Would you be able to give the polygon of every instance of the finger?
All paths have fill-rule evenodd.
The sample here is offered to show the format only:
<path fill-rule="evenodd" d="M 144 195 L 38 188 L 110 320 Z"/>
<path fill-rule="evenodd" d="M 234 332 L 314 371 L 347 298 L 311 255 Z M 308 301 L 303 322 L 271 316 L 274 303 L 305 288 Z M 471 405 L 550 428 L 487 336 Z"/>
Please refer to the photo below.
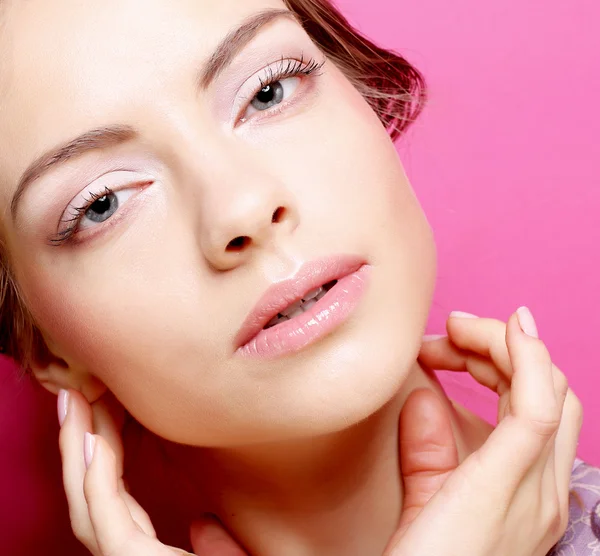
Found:
<path fill-rule="evenodd" d="M 433 495 L 439 490 L 448 476 L 459 464 L 458 453 L 448 411 L 438 396 L 430 390 L 420 389 L 413 392 L 406 401 L 400 416 L 399 441 L 400 464 L 404 487 L 404 493 L 402 514 L 397 535 L 402 536 L 404 532 L 414 520 Z"/>
<path fill-rule="evenodd" d="M 423 343 L 419 357 L 419 361 L 427 367 L 439 370 L 447 370 L 459 372 L 468 372 L 479 383 L 495 392 L 502 397 L 499 407 L 498 416 L 498 422 L 506 415 L 508 397 L 503 395 L 509 390 L 513 372 L 512 363 L 504 364 L 504 357 L 498 357 L 498 353 L 502 352 L 502 348 L 498 347 L 493 350 L 486 350 L 481 344 L 477 348 L 480 353 L 489 352 L 495 352 L 496 362 L 485 356 L 462 349 L 453 344 L 447 336 L 431 341 L 427 341 Z M 558 383 L 558 391 L 557 404 L 561 408 L 568 386 L 565 377 L 558 367 L 552 364 L 553 380 Z M 506 343 L 505 334 L 506 326 L 503 324 L 502 340 L 504 352 L 510 357 Z M 456 320 L 473 322 L 474 319 L 457 319 Z M 502 327 L 497 327 L 500 334 Z M 508 365 L 503 370 L 502 365 Z M 483 321 L 486 319 L 477 319 Z M 472 331 L 475 329 L 471 326 Z"/>
<path fill-rule="evenodd" d="M 107 442 L 101 437 L 97 435 L 88 435 L 85 440 L 90 462 L 84 481 L 84 492 L 98 545 L 103 554 L 129 554 L 129 547 L 136 542 L 141 543 L 146 537 L 135 522 L 123 498 L 119 489 L 116 467 L 116 458 Z"/>
<path fill-rule="evenodd" d="M 119 487 L 119 491 L 128 508 L 131 515 L 138 527 L 150 538 L 157 538 L 157 535 L 151 520 L 148 514 L 140 505 L 131 494 L 124 489 L 120 483 Z"/>
<path fill-rule="evenodd" d="M 561 423 L 558 430 L 555 441 L 555 470 L 559 500 L 562 508 L 568 507 L 568 503 L 570 491 L 570 486 L 572 470 L 576 456 L 577 445 L 583 420 L 583 410 L 581 402 L 575 395 L 570 388 L 566 394 Z"/>
<path fill-rule="evenodd" d="M 127 491 L 123 478 L 124 466 L 124 450 L 122 438 L 122 430 L 124 422 L 124 410 L 122 406 L 109 390 L 102 397 L 91 406 L 94 425 L 94 432 L 103 438 L 109 445 L 116 459 L 116 464 L 115 468 L 117 473 L 119 490 L 135 522 L 149 537 L 156 538 L 156 532 L 147 513 Z"/>
<path fill-rule="evenodd" d="M 469 351 L 492 360 L 497 367 L 509 378 L 512 374 L 512 368 L 510 356 L 507 350 L 505 339 L 506 324 L 500 320 L 488 318 L 460 318 L 451 316 L 447 321 L 446 325 L 450 341 L 461 349 Z"/>
<path fill-rule="evenodd" d="M 509 384 L 513 374 L 513 362 L 508 349 L 506 331 L 508 326 L 501 321 L 495 319 L 450 317 L 447 322 L 448 334 L 448 345 L 455 344 L 457 354 L 471 352 L 480 356 L 480 361 L 490 359 Z M 554 380 L 560 382 L 557 386 L 557 391 L 564 397 L 568 386 L 562 372 L 551 361 Z M 425 357 L 429 356 L 429 351 L 434 350 L 438 359 L 440 358 L 440 352 L 445 344 L 439 342 L 433 342 L 434 346 L 428 346 L 429 342 L 424 342 L 423 347 Z M 537 336 L 537 327 L 533 319 L 531 325 Z M 557 399 L 558 406 L 562 408 L 562 401 Z M 456 364 L 456 354 L 451 361 Z"/>
<path fill-rule="evenodd" d="M 108 391 L 99 400 L 92 404 L 92 415 L 94 428 L 94 432 L 99 435 L 108 443 L 116 458 L 117 462 L 117 470 L 120 480 L 123 475 L 123 466 L 124 454 L 122 438 L 122 431 L 124 420 L 124 410 L 121 404 L 115 399 L 113 394 Z"/>
<path fill-rule="evenodd" d="M 544 472 L 542 478 L 542 485 L 546 492 L 550 493 L 552 491 L 558 496 L 557 487 L 562 483 L 557 480 L 556 469 L 556 440 L 559 429 L 563 422 L 566 395 L 569 389 L 567 380 L 563 373 L 559 371 L 556 367 L 552 366 L 552 376 L 557 407 L 559 408 L 559 424 L 551 440 L 545 449 L 546 453 L 540 460 L 539 467 L 543 466 L 543 457 L 547 458 Z"/>
<path fill-rule="evenodd" d="M 85 433 L 92 431 L 92 424 L 91 409 L 87 401 L 80 393 L 74 390 L 69 390 L 67 394 L 67 408 L 66 417 L 61 428 L 59 438 L 59 444 L 62 461 L 63 481 L 69 508 L 70 522 L 75 535 L 92 553 L 95 548 L 95 537 L 89 516 L 87 504 L 85 499 L 83 487 L 86 470 L 82 448 Z M 61 404 L 64 398 L 59 398 Z"/>
<path fill-rule="evenodd" d="M 556 541 L 564 532 L 562 526 L 568 516 L 568 490 L 570 479 L 564 484 L 557 478 L 556 459 L 556 438 L 563 419 L 564 402 L 568 389 L 566 377 L 553 365 L 546 346 L 538 339 L 537 328 L 533 317 L 527 308 L 521 307 L 507 324 L 506 341 L 515 373 L 511 395 L 511 410 L 533 433 L 531 445 L 535 452 L 536 440 L 541 451 L 530 469 L 528 479 L 532 478 L 546 502 L 542 504 L 543 511 L 557 534 Z"/>
<path fill-rule="evenodd" d="M 539 444 L 545 445 L 549 439 L 558 429 L 562 412 L 562 406 L 559 401 L 560 394 L 556 390 L 554 381 L 555 375 L 551 359 L 545 344 L 536 337 L 531 336 L 523 331 L 522 327 L 526 329 L 529 321 L 533 321 L 531 314 L 527 309 L 521 308 L 518 312 L 512 315 L 506 327 L 506 342 L 514 371 L 511 394 L 511 410 L 513 414 L 522 420 L 535 435 L 531 441 L 539 440 Z"/>
<path fill-rule="evenodd" d="M 480 384 L 501 395 L 509 388 L 511 371 L 509 377 L 503 372 L 488 358 L 459 348 L 452 343 L 449 338 L 443 338 L 432 342 L 424 342 L 419 355 L 419 361 L 428 368 L 459 372 L 468 372 Z"/>
<path fill-rule="evenodd" d="M 246 556 L 247 554 L 233 539 L 219 522 L 215 519 L 207 518 L 203 518 L 193 523 L 190 529 L 190 537 L 194 552 L 197 556 Z"/>
<path fill-rule="evenodd" d="M 552 366 L 547 350 L 541 341 L 523 332 L 516 313 L 510 318 L 506 328 L 506 339 L 514 373 L 510 395 L 510 412 L 492 432 L 486 443 L 477 451 L 467 458 L 459 468 L 460 472 L 449 478 L 449 487 L 460 489 L 460 482 L 465 480 L 476 488 L 486 488 L 499 504 L 508 504 L 523 478 L 539 460 L 546 461 L 541 456 L 558 428 L 561 410 L 557 409 Z M 502 478 L 502 481 L 490 481 L 490 477 Z"/>
<path fill-rule="evenodd" d="M 426 365 L 439 370 L 469 371 L 465 364 L 465 358 L 473 358 L 473 361 L 492 361 L 501 375 L 509 382 L 513 372 L 505 340 L 506 323 L 495 319 L 455 317 L 451 315 L 447 322 L 448 336 L 440 338 L 434 341 L 423 341 L 419 358 Z M 485 382 L 492 382 L 493 378 L 489 377 Z"/>

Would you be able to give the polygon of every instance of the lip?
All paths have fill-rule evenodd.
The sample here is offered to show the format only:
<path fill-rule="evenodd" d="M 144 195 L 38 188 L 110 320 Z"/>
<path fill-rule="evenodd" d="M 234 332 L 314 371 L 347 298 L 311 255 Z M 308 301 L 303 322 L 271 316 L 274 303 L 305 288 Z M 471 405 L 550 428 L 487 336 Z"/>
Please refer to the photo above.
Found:
<path fill-rule="evenodd" d="M 268 288 L 248 315 L 235 337 L 234 344 L 238 354 L 245 356 L 274 357 L 292 351 L 296 351 L 326 334 L 348 317 L 350 312 L 358 302 L 365 287 L 365 280 L 370 269 L 363 258 L 349 255 L 344 255 L 319 259 L 305 263 L 293 277 L 275 284 Z M 316 305 L 301 315 L 266 330 L 263 329 L 276 315 L 294 303 L 302 299 L 306 293 L 334 280 L 339 281 Z"/>

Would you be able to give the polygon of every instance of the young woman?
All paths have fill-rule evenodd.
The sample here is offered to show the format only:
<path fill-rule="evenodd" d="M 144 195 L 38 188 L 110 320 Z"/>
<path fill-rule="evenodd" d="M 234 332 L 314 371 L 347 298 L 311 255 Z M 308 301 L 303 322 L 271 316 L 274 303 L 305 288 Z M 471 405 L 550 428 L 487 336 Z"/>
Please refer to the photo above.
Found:
<path fill-rule="evenodd" d="M 531 314 L 523 307 L 506 324 L 457 313 L 448 322 L 449 337 L 421 344 L 435 281 L 435 249 L 431 231 L 391 143 L 419 113 L 424 97 L 422 77 L 404 59 L 365 40 L 325 0 L 124 0 L 95 3 L 9 0 L 1 2 L 0 166 L 3 304 L 0 317 L 5 350 L 59 398 L 64 476 L 74 532 L 93 554 L 138 555 L 177 553 L 155 539 L 151 523 L 120 482 L 122 460 L 112 396 L 144 427 L 164 440 L 163 453 L 187 484 L 189 516 L 214 515 L 250 554 L 446 554 L 542 556 L 558 541 L 567 526 L 570 478 L 581 419 L 580 405 L 540 341 Z M 442 397 L 453 433 L 452 465 L 439 475 L 443 488 L 399 531 L 404 483 L 398 469 L 398 418 L 408 399 L 423 389 Z M 448 402 L 428 367 L 466 370 L 500 394 L 499 424 L 492 434 L 487 424 Z M 427 392 L 418 401 L 417 416 L 432 399 Z"/>

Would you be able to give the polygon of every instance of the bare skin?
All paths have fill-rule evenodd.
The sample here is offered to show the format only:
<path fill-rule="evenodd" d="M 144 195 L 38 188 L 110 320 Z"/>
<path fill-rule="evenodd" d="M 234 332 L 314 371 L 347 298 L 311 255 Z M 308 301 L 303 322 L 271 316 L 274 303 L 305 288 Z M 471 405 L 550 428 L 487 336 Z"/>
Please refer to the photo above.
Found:
<path fill-rule="evenodd" d="M 199 496 L 191 498 L 191 513 L 213 512 L 253 554 L 291 554 L 380 554 L 397 529 L 404 495 L 398 467 L 398 419 L 411 392 L 424 387 L 445 396 L 431 374 L 417 362 L 434 289 L 436 265 L 434 237 L 387 134 L 368 104 L 342 73 L 319 51 L 295 20 L 282 13 L 271 19 L 211 82 L 199 87 L 198 78 L 229 33 L 266 10 L 284 10 L 280 0 L 167 1 L 115 0 L 91 4 L 68 0 L 51 2 L 11 2 L 3 14 L 0 107 L 0 193 L 2 234 L 21 293 L 44 337 L 49 352 L 33 366 L 37 378 L 51 393 L 71 388 L 93 405 L 109 391 L 149 430 L 174 443 L 171 456 L 187 474 Z M 233 342 L 243 320 L 268 286 L 290 277 L 307 261 L 340 254 L 359 255 L 372 270 L 368 288 L 353 316 L 327 336 L 295 353 L 272 361 L 240 357 Z M 448 401 L 460 462 L 480 447 L 492 427 Z M 282 102 L 266 108 L 253 100 L 268 77 L 291 66 L 304 70 L 280 77 Z M 81 504 L 85 467 L 79 447 L 66 488 Z M 41 155 L 77 138 L 61 164 L 31 166 Z M 92 208 L 96 200 L 118 208 L 106 218 Z M 71 154 L 101 137 L 104 141 L 83 153 Z M 307 62 L 320 70 L 307 72 Z"/>

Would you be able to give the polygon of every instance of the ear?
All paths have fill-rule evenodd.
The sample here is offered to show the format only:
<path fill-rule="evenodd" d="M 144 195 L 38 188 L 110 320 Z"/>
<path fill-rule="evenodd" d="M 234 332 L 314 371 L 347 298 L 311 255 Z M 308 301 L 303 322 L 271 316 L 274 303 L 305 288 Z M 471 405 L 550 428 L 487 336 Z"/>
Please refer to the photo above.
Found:
<path fill-rule="evenodd" d="M 82 393 L 89 403 L 95 402 L 106 392 L 107 388 L 99 379 L 80 367 L 55 354 L 50 347 L 44 346 L 30 364 L 30 369 L 39 383 L 50 392 L 57 395 L 61 389 L 73 389 Z"/>

